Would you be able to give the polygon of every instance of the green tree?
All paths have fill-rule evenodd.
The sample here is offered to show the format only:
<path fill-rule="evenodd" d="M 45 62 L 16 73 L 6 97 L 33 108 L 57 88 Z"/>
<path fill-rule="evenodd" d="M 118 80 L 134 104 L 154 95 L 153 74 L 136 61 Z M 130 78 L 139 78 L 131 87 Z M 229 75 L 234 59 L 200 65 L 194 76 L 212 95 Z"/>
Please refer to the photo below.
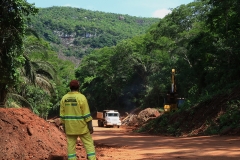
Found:
<path fill-rule="evenodd" d="M 48 62 L 48 58 L 49 46 L 46 42 L 42 40 L 32 36 L 28 36 L 24 38 L 24 44 L 25 46 L 23 55 L 25 59 L 25 62 L 22 68 L 20 68 L 20 83 L 10 90 L 7 96 L 7 101 L 8 107 L 12 107 L 13 102 L 19 106 L 27 107 L 31 109 L 35 113 L 44 118 L 46 118 L 51 108 L 53 103 L 57 103 L 56 100 L 58 98 L 57 91 L 55 84 L 57 81 L 57 73 L 54 67 Z"/>
<path fill-rule="evenodd" d="M 23 65 L 24 61 L 23 52 L 23 38 L 25 34 L 26 24 L 26 18 L 28 15 L 37 13 L 37 9 L 32 5 L 28 3 L 24 0 L 2 0 L 0 7 L 0 45 L 0 73 L 1 77 L 0 82 L 0 107 L 4 106 L 6 101 L 6 97 L 8 90 L 19 82 L 19 72 L 20 74 L 19 68 Z"/>
<path fill-rule="evenodd" d="M 187 44 L 187 59 L 189 63 L 188 67 L 184 70 L 182 70 L 185 77 L 181 78 L 189 77 L 189 85 L 184 86 L 191 86 L 189 89 L 189 93 L 191 93 L 191 97 L 195 97 L 196 100 L 203 96 L 210 95 L 219 94 L 219 92 L 226 92 L 227 89 L 237 86 L 240 78 L 239 73 L 240 69 L 238 64 L 240 60 L 239 57 L 239 51 L 240 47 L 239 40 L 239 18 L 240 14 L 239 9 L 239 1 L 235 0 L 228 1 L 210 0 L 211 1 L 205 0 L 201 3 L 205 4 L 202 8 L 202 12 L 199 12 L 201 17 L 205 17 L 199 22 L 194 24 L 193 29 L 189 33 L 194 36 L 189 37 L 189 40 Z M 179 64 L 186 66 L 184 63 L 179 61 Z"/>
<path fill-rule="evenodd" d="M 216 71 L 218 75 L 217 79 L 221 79 L 221 83 L 219 83 L 219 86 L 227 84 L 236 86 L 240 78 L 239 74 L 240 70 L 239 64 L 240 60 L 240 41 L 239 43 L 240 35 L 240 29 L 239 31 L 240 25 L 239 23 L 240 19 L 240 9 L 239 11 L 240 2 L 237 0 L 222 1 L 218 0 L 209 0 L 209 4 L 212 8 L 210 12 L 206 21 L 208 25 L 209 30 L 212 34 L 212 37 L 216 40 L 211 45 L 215 48 L 215 52 L 211 52 L 214 57 Z"/>

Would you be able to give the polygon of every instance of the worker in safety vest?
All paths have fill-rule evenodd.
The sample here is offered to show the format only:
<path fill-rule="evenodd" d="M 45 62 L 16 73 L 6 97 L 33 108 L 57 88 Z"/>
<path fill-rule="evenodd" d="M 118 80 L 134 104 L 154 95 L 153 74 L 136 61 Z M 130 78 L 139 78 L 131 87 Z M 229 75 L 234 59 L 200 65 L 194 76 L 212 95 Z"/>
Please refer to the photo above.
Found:
<path fill-rule="evenodd" d="M 73 79 L 70 83 L 70 87 L 71 91 L 64 95 L 61 101 L 60 106 L 60 117 L 63 124 L 67 139 L 68 160 L 77 160 L 76 151 L 76 141 L 79 136 L 81 140 L 87 153 L 88 160 L 96 160 L 96 157 L 94 144 L 91 135 L 89 135 L 93 133 L 92 118 L 90 112 L 90 111 L 87 100 L 85 96 L 79 92 L 79 88 L 80 86 L 78 81 Z"/>

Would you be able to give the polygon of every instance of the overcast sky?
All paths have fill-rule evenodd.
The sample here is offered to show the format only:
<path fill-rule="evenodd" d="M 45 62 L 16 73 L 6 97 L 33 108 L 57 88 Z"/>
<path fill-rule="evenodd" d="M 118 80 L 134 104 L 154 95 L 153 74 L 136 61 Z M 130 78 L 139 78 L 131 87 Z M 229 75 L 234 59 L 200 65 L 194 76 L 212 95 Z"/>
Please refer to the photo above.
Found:
<path fill-rule="evenodd" d="M 181 5 L 182 4 L 187 4 L 194 1 L 195 0 L 27 0 L 27 2 L 32 3 L 30 4 L 35 3 L 35 6 L 38 7 L 43 8 L 55 6 L 69 6 L 73 7 L 86 9 L 94 11 L 101 11 L 111 13 L 123 14 L 127 14 L 131 16 L 144 17 L 155 17 L 162 18 L 167 14 L 170 12 L 169 8 L 176 8 L 176 7 Z"/>

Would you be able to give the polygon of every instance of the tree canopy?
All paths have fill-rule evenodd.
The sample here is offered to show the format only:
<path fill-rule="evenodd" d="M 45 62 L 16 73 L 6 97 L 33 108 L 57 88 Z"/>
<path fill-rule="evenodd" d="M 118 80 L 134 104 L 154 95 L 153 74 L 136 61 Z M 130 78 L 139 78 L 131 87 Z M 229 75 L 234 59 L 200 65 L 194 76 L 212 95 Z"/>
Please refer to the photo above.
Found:
<path fill-rule="evenodd" d="M 6 100 L 6 95 L 9 88 L 15 85 L 19 82 L 19 67 L 21 67 L 24 61 L 23 53 L 24 49 L 23 42 L 23 38 L 25 34 L 26 24 L 26 16 L 32 14 L 36 14 L 37 10 L 34 6 L 28 3 L 24 0 L 2 0 L 0 7 L 0 45 L 0 73 L 1 77 L 0 82 L 0 105 L 3 106 Z"/>
<path fill-rule="evenodd" d="M 76 76 L 83 82 L 84 93 L 89 95 L 90 101 L 95 108 L 107 109 L 112 107 L 121 108 L 129 108 L 142 107 L 162 107 L 165 94 L 170 90 L 170 85 L 171 69 L 175 68 L 177 72 L 176 76 L 177 82 L 177 87 L 179 96 L 188 98 L 190 103 L 195 103 L 206 97 L 210 98 L 211 96 L 225 91 L 237 85 L 239 80 L 239 54 L 238 31 L 239 21 L 238 2 L 234 0 L 230 2 L 206 1 L 197 1 L 184 5 L 172 9 L 172 13 L 160 20 L 158 24 L 152 25 L 144 35 L 128 39 L 120 42 L 115 46 L 97 50 L 93 52 L 88 56 L 83 59 L 82 63 L 76 72 Z"/>

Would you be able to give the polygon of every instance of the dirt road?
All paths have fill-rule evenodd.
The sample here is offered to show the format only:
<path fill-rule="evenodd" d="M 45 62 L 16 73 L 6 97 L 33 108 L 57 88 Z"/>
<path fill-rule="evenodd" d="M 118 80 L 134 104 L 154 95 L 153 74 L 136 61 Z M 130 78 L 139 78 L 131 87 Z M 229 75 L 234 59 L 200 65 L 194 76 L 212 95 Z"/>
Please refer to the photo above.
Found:
<path fill-rule="evenodd" d="M 199 160 L 230 160 L 240 160 L 240 137 L 218 136 L 210 136 L 188 137 L 182 137 L 156 136 L 143 134 L 133 133 L 129 129 L 123 128 L 106 128 L 98 127 L 96 122 L 94 119 L 93 123 L 94 127 L 94 131 L 93 138 L 96 144 L 102 144 L 102 148 L 98 149 L 100 153 L 99 160 L 165 160 L 174 160 L 178 159 Z"/>

